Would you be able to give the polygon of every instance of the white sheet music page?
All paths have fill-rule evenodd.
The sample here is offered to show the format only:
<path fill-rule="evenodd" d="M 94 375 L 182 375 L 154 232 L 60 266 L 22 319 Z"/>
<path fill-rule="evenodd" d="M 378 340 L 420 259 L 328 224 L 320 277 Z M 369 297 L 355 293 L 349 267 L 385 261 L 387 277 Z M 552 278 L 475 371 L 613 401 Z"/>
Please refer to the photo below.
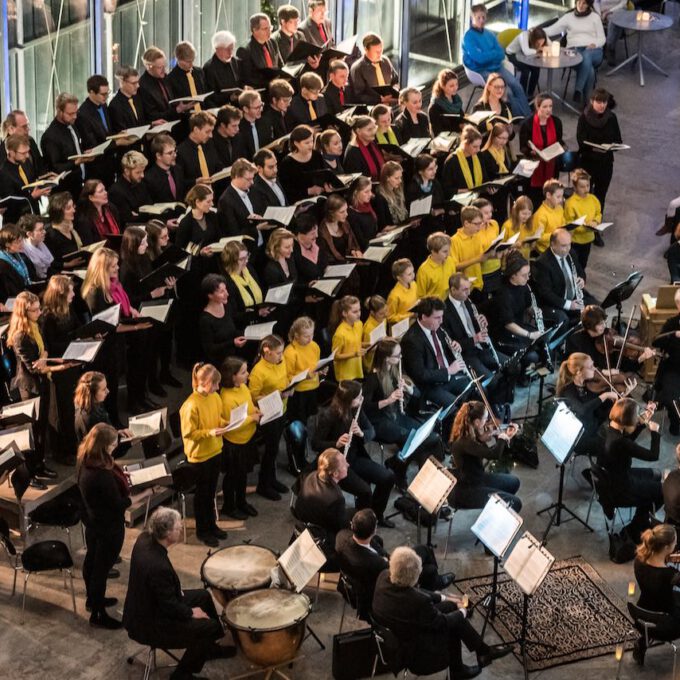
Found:
<path fill-rule="evenodd" d="M 10 446 L 14 442 L 20 451 L 29 451 L 33 449 L 32 425 L 29 424 L 0 431 L 0 449 Z"/>
<path fill-rule="evenodd" d="M 264 302 L 267 303 L 278 304 L 283 305 L 287 304 L 294 284 L 292 283 L 282 285 L 273 287 L 268 290 Z"/>
<path fill-rule="evenodd" d="M 559 402 L 548 426 L 541 436 L 541 441 L 555 458 L 560 465 L 563 465 L 579 438 L 583 429 L 582 423 L 573 413 L 564 402 Z"/>
<path fill-rule="evenodd" d="M 386 327 L 386 323 L 387 322 L 383 321 L 369 333 L 369 345 L 373 345 L 380 341 L 383 338 L 387 336 Z"/>
<path fill-rule="evenodd" d="M 262 425 L 283 416 L 283 403 L 280 392 L 277 390 L 263 397 L 258 400 L 258 407 L 262 414 L 262 417 L 259 424 Z"/>
<path fill-rule="evenodd" d="M 410 321 L 409 317 L 395 323 L 391 326 L 390 335 L 394 338 L 399 338 L 405 334 L 408 330 L 410 326 Z"/>
<path fill-rule="evenodd" d="M 229 423 L 227 427 L 227 431 L 232 431 L 239 428 L 245 421 L 247 417 L 248 409 L 248 403 L 244 401 L 244 403 L 235 408 L 230 411 L 230 418 Z"/>
<path fill-rule="evenodd" d="M 357 264 L 350 263 L 346 264 L 331 265 L 327 266 L 324 272 L 323 277 L 327 279 L 330 278 L 345 278 L 351 275 Z"/>
<path fill-rule="evenodd" d="M 18 415 L 23 415 L 34 420 L 39 412 L 40 396 L 17 403 L 8 405 L 1 409 L 0 414 L 3 419 Z"/>
<path fill-rule="evenodd" d="M 301 592 L 306 585 L 325 563 L 327 558 L 316 544 L 309 530 L 305 529 L 291 545 L 283 552 L 278 561 L 284 572 L 295 588 L 297 592 Z"/>
<path fill-rule="evenodd" d="M 470 529 L 490 551 L 497 557 L 502 557 L 514 539 L 523 522 L 522 518 L 505 504 L 497 494 L 493 494 L 489 499 L 481 514 Z"/>
<path fill-rule="evenodd" d="M 100 320 L 113 326 L 118 326 L 120 317 L 120 303 L 106 309 L 99 313 L 92 316 L 92 321 Z"/>
<path fill-rule="evenodd" d="M 167 471 L 166 466 L 162 463 L 158 463 L 158 464 L 132 471 L 128 471 L 128 474 L 131 486 L 137 486 L 150 483 L 158 479 L 161 479 L 167 476 Z"/>
<path fill-rule="evenodd" d="M 272 334 L 276 322 L 264 322 L 266 323 L 255 324 L 248 326 L 244 329 L 244 337 L 249 340 L 259 341 L 268 335 Z"/>
<path fill-rule="evenodd" d="M 546 577 L 555 559 L 545 548 L 540 547 L 540 542 L 528 532 L 525 532 L 513 549 L 503 566 L 504 570 L 508 573 L 525 595 L 533 595 Z"/>
<path fill-rule="evenodd" d="M 431 514 L 437 511 L 455 484 L 455 482 L 447 475 L 430 459 L 428 459 L 408 487 L 408 492 L 423 508 L 427 512 Z"/>

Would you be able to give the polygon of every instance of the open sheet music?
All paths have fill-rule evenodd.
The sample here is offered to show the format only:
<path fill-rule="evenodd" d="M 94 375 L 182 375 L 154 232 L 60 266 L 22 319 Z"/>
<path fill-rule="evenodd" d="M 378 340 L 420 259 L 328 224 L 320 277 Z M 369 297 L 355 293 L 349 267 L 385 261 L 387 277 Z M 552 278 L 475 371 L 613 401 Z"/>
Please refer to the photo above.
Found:
<path fill-rule="evenodd" d="M 139 309 L 141 316 L 152 319 L 161 323 L 166 323 L 170 309 L 173 303 L 173 299 L 168 299 L 159 302 L 155 301 L 146 301 L 141 303 Z"/>
<path fill-rule="evenodd" d="M 560 465 L 564 464 L 578 441 L 583 431 L 583 426 L 581 422 L 568 407 L 565 403 L 560 401 L 545 431 L 541 436 L 541 441 L 555 458 Z"/>
<path fill-rule="evenodd" d="M 503 556 L 516 536 L 523 523 L 521 516 L 512 509 L 496 494 L 492 494 L 480 515 L 470 529 L 488 549 L 498 558 Z"/>
<path fill-rule="evenodd" d="M 5 429 L 0 431 L 0 449 L 10 446 L 14 442 L 21 452 L 33 450 L 34 449 L 32 429 L 31 423 L 19 426 Z"/>
<path fill-rule="evenodd" d="M 283 416 L 283 403 L 280 392 L 277 390 L 263 397 L 258 400 L 258 407 L 262 414 L 262 416 L 259 424 L 260 426 Z"/>
<path fill-rule="evenodd" d="M 305 529 L 291 545 L 279 557 L 278 562 L 288 580 L 292 583 L 295 588 L 296 592 L 301 592 L 306 585 L 326 562 L 326 558 L 323 552 L 316 544 L 309 530 Z"/>
<path fill-rule="evenodd" d="M 168 486 L 172 484 L 172 477 L 170 469 L 165 456 L 146 461 L 140 466 L 134 465 L 126 466 L 125 471 L 128 477 L 131 489 L 135 493 L 156 486 Z"/>
<path fill-rule="evenodd" d="M 411 430 L 404 445 L 398 455 L 400 461 L 407 461 L 414 452 L 416 451 L 432 432 L 437 422 L 440 418 L 442 409 L 440 409 L 431 416 L 419 427 Z"/>
<path fill-rule="evenodd" d="M 272 287 L 267 291 L 264 301 L 266 303 L 285 305 L 287 304 L 293 287 L 293 283 L 289 283 Z"/>
<path fill-rule="evenodd" d="M 38 415 L 40 406 L 40 396 L 20 402 L 11 404 L 6 406 L 0 410 L 0 421 L 3 426 L 26 424 L 36 419 Z"/>
<path fill-rule="evenodd" d="M 248 402 L 244 402 L 244 403 L 235 408 L 230 411 L 230 419 L 226 431 L 232 431 L 238 429 L 246 421 L 248 413 Z"/>
<path fill-rule="evenodd" d="M 437 513 L 448 497 L 456 482 L 455 478 L 441 463 L 431 456 L 424 464 L 409 486 L 408 492 L 421 506 L 427 512 L 431 514 Z"/>
<path fill-rule="evenodd" d="M 326 267 L 323 276 L 325 278 L 346 278 L 350 276 L 355 268 L 357 264 L 350 263 L 348 264 L 330 265 Z"/>
<path fill-rule="evenodd" d="M 548 162 L 553 159 L 565 153 L 566 149 L 558 142 L 555 143 L 543 149 L 538 149 L 530 139 L 529 144 L 532 149 L 544 162 Z"/>
<path fill-rule="evenodd" d="M 4 474 L 12 471 L 21 465 L 25 461 L 24 457 L 15 441 L 13 441 L 0 449 L 0 477 Z"/>
<path fill-rule="evenodd" d="M 409 217 L 414 218 L 429 215 L 432 209 L 432 194 L 415 200 L 411 203 L 409 211 Z"/>
<path fill-rule="evenodd" d="M 555 560 L 554 556 L 549 553 L 546 548 L 540 546 L 540 542 L 530 532 L 525 532 L 515 546 L 503 566 L 504 570 L 508 573 L 525 595 L 533 595 L 543 582 Z"/>
<path fill-rule="evenodd" d="M 100 341 L 74 341 L 69 344 L 62 358 L 65 360 L 70 360 L 88 363 L 94 361 L 103 341 L 99 340 Z"/>
<path fill-rule="evenodd" d="M 333 362 L 336 352 L 334 349 L 331 354 L 327 357 L 320 359 L 319 361 L 313 370 L 317 372 Z"/>
<path fill-rule="evenodd" d="M 373 329 L 369 334 L 369 346 L 372 347 L 378 343 L 382 339 L 387 336 L 386 326 L 386 322 L 383 320 L 380 324 Z"/>
<path fill-rule="evenodd" d="M 130 417 L 128 429 L 133 433 L 132 439 L 141 439 L 158 434 L 165 429 L 167 418 L 167 408 L 163 408 Z M 121 440 L 122 441 L 129 441 L 129 439 Z"/>
<path fill-rule="evenodd" d="M 120 318 L 120 304 L 116 304 L 92 316 L 92 321 L 101 321 L 115 328 L 118 326 Z"/>
<path fill-rule="evenodd" d="M 395 323 L 391 327 L 390 332 L 390 336 L 397 339 L 404 335 L 408 330 L 410 326 L 410 318 L 406 318 Z"/>
<path fill-rule="evenodd" d="M 247 326 L 244 330 L 244 337 L 248 340 L 255 341 L 259 341 L 267 336 L 272 334 L 276 322 L 266 322 Z"/>

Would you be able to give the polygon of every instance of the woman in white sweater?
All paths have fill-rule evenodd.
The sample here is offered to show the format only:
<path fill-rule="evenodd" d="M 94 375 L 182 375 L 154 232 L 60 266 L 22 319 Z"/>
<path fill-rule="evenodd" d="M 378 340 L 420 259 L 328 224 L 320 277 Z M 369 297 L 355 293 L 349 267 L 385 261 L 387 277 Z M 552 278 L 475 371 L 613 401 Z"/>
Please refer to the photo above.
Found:
<path fill-rule="evenodd" d="M 601 18 L 593 9 L 594 0 L 577 0 L 575 9 L 563 15 L 557 22 L 546 28 L 546 32 L 549 37 L 553 37 L 563 33 L 567 34 L 567 47 L 580 53 L 584 60 L 576 68 L 576 78 L 574 96 L 574 102 L 587 102 L 595 83 L 595 71 L 603 61 L 603 50 L 606 40 Z"/>
<path fill-rule="evenodd" d="M 516 55 L 520 53 L 526 56 L 534 56 L 539 55 L 550 43 L 544 31 L 541 27 L 535 27 L 527 31 L 523 31 L 516 36 L 508 45 L 506 49 L 506 54 L 510 62 L 514 65 L 516 72 L 520 74 L 520 83 L 527 94 L 528 98 L 532 97 L 538 83 L 540 71 L 540 67 L 536 66 L 530 66 L 519 61 Z"/>

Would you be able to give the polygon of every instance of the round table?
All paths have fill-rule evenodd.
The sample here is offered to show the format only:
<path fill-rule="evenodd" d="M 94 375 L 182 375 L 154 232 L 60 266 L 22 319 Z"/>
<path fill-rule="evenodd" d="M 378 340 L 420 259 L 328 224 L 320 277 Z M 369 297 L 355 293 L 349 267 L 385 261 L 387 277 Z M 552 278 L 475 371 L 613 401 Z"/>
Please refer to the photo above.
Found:
<path fill-rule="evenodd" d="M 529 66 L 547 70 L 547 90 L 553 98 L 558 100 L 570 109 L 576 113 L 581 113 L 560 97 L 553 89 L 553 75 L 555 70 L 575 67 L 581 63 L 583 59 L 580 53 L 571 49 L 561 48 L 559 56 L 525 55 L 520 52 L 514 56 L 519 62 Z"/>
<path fill-rule="evenodd" d="M 607 75 L 612 75 L 628 64 L 633 64 L 637 59 L 639 68 L 640 86 L 644 86 L 643 60 L 665 76 L 669 75 L 653 61 L 642 52 L 643 37 L 646 32 L 661 31 L 669 28 L 673 23 L 672 17 L 654 12 L 645 12 L 651 18 L 647 21 L 639 21 L 637 17 L 643 13 L 636 10 L 617 10 L 610 15 L 609 20 L 619 27 L 625 29 L 637 31 L 638 37 L 638 47 L 637 52 L 613 69 L 609 71 Z"/>

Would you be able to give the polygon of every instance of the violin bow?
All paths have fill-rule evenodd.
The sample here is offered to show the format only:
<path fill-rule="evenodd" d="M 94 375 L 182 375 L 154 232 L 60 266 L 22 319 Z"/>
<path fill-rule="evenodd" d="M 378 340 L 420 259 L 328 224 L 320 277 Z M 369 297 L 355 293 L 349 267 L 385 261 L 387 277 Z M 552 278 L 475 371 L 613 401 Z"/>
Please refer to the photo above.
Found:
<path fill-rule="evenodd" d="M 596 368 L 594 368 L 595 373 L 597 373 L 606 383 L 610 388 L 617 396 L 618 398 L 622 398 L 621 394 L 613 385 L 609 378 L 607 378 L 603 372 Z M 605 346 L 606 349 L 606 343 Z"/>
<path fill-rule="evenodd" d="M 481 383 L 481 376 L 478 376 L 473 369 L 470 369 L 471 376 L 473 381 L 476 385 L 485 406 L 486 407 L 493 425 L 496 430 L 500 431 L 500 425 L 492 409 L 489 401 L 485 391 Z"/>
<path fill-rule="evenodd" d="M 619 370 L 624 351 L 626 346 L 627 338 L 628 338 L 632 322 L 635 310 L 635 307 L 632 307 L 623 340 L 623 343 L 619 353 L 619 356 L 617 362 L 616 369 Z"/>

